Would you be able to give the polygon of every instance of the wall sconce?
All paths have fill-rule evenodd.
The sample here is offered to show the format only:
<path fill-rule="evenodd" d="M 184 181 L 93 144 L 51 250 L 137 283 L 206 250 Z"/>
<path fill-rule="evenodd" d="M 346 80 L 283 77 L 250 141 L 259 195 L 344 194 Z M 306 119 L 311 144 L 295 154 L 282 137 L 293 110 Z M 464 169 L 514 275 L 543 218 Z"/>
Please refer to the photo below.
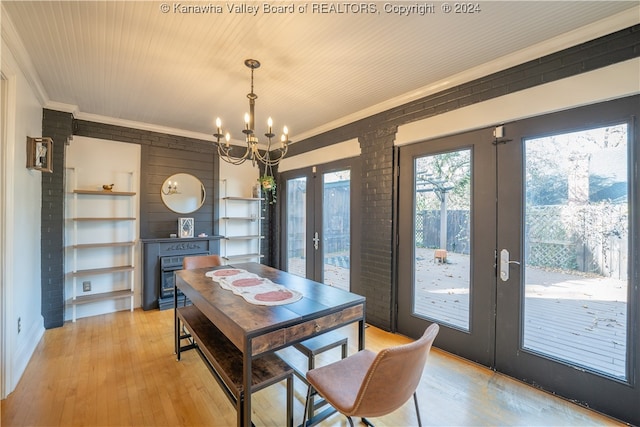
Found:
<path fill-rule="evenodd" d="M 27 137 L 27 156 L 26 165 L 28 169 L 38 170 L 51 173 L 53 172 L 53 162 L 52 158 L 53 152 L 53 140 L 49 137 Z"/>
<path fill-rule="evenodd" d="M 161 192 L 165 195 L 181 194 L 178 191 L 178 183 L 177 181 L 173 182 L 173 184 L 170 180 L 167 184 L 167 189 L 162 188 Z"/>

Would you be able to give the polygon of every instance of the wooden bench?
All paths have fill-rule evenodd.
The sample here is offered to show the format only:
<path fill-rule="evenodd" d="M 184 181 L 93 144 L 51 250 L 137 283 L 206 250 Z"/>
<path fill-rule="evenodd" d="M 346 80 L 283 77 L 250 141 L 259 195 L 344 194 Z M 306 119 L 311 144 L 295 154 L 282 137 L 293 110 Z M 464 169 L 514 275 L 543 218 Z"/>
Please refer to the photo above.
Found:
<path fill-rule="evenodd" d="M 243 407 L 243 402 L 246 397 L 243 387 L 243 357 L 241 352 L 195 305 L 177 308 L 177 318 L 187 330 L 188 334 L 178 336 L 180 340 L 187 339 L 189 344 L 185 346 L 177 345 L 176 353 L 179 361 L 181 350 L 196 349 L 227 396 L 235 406 L 241 420 L 244 420 Z M 267 354 L 252 360 L 252 384 L 250 394 L 286 379 L 287 383 L 287 422 L 289 426 L 293 426 L 293 369 L 276 354 Z M 178 323 L 176 333 L 182 329 Z"/>

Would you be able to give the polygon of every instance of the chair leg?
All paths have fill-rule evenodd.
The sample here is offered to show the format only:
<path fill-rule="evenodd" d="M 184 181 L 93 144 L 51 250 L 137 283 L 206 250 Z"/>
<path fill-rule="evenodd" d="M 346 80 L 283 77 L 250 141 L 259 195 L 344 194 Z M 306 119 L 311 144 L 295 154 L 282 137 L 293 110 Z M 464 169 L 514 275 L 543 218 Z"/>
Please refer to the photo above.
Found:
<path fill-rule="evenodd" d="M 309 406 L 311 401 L 312 396 L 313 388 L 310 384 L 308 387 L 307 395 L 305 403 L 305 407 L 303 413 L 303 417 L 301 427 L 306 427 L 307 420 L 307 416 L 309 412 L 310 408 Z"/>
<path fill-rule="evenodd" d="M 414 391 L 413 395 L 415 406 L 418 424 L 419 427 L 422 427 L 420 414 L 417 397 L 417 393 L 415 392 Z"/>
<path fill-rule="evenodd" d="M 375 427 L 369 420 L 363 417 L 361 419 L 362 423 L 369 427 Z"/>
<path fill-rule="evenodd" d="M 289 427 L 293 427 L 293 374 L 290 374 L 287 378 L 286 382 L 287 392 L 287 424 Z"/>
<path fill-rule="evenodd" d="M 347 416 L 348 422 L 349 420 L 349 425 L 352 427 L 354 427 L 354 424 L 352 418 L 349 416 Z"/>

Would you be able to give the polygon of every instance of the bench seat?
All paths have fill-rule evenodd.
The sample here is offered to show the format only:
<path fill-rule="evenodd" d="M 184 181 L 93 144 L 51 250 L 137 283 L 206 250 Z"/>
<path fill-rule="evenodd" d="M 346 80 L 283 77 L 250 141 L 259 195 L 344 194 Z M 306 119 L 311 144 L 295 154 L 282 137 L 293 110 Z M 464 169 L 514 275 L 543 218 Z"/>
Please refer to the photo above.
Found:
<path fill-rule="evenodd" d="M 243 384 L 243 357 L 242 353 L 195 305 L 177 308 L 177 317 L 189 333 L 180 337 L 189 340 L 189 345 L 182 347 L 178 346 L 177 355 L 178 361 L 182 350 L 195 348 L 205 362 L 216 379 L 226 392 L 227 396 L 235 405 L 241 419 L 245 419 L 242 410 L 245 396 Z M 289 427 L 293 425 L 293 370 L 288 364 L 275 354 L 267 354 L 256 358 L 252 362 L 252 383 L 250 393 L 255 392 L 286 379 L 287 383 L 287 419 Z"/>

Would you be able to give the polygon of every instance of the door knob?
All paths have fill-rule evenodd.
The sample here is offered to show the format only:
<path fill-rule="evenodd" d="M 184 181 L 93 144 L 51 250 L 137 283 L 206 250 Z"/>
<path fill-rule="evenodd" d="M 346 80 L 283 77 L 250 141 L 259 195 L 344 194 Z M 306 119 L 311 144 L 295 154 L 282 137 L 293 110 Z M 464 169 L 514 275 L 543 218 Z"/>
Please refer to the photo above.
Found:
<path fill-rule="evenodd" d="M 510 255 L 508 250 L 502 249 L 500 253 L 500 276 L 501 280 L 505 282 L 509 280 L 509 268 L 510 264 L 515 264 L 520 265 L 520 262 L 516 261 L 509 260 Z"/>

